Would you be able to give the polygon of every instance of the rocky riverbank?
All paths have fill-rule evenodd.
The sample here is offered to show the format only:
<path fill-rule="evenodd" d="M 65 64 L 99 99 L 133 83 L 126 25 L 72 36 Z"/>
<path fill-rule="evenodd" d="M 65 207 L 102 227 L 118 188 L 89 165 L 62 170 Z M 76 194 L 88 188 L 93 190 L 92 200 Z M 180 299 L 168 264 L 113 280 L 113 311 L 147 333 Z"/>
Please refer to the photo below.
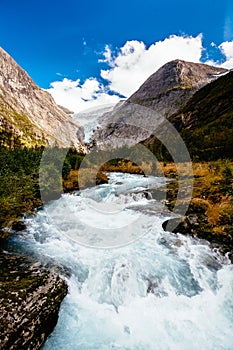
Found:
<path fill-rule="evenodd" d="M 197 163 L 193 163 L 193 179 L 189 180 L 193 182 L 193 194 L 186 213 L 181 219 L 171 219 L 177 223 L 177 225 L 174 231 L 184 234 L 189 234 L 202 239 L 207 239 L 213 247 L 218 247 L 223 254 L 228 253 L 231 260 L 233 263 L 233 175 L 233 162 L 221 160 L 223 161 Z M 166 204 L 168 208 L 172 210 L 176 202 L 176 198 L 178 190 L 178 183 L 176 166 L 173 162 L 163 166 L 164 175 L 175 180 L 169 184 L 167 188 L 158 189 L 154 195 L 158 196 L 158 191 L 167 191 L 167 197 Z M 167 221 L 162 225 L 166 230 Z M 180 186 L 185 193 L 185 188 L 182 188 L 182 178 Z M 183 203 L 186 200 L 185 195 L 183 195 Z M 177 205 L 182 207 L 182 201 Z"/>
<path fill-rule="evenodd" d="M 57 322 L 60 305 L 67 292 L 67 284 L 56 273 L 48 271 L 42 267 L 37 263 L 30 262 L 27 258 L 4 253 L 0 253 L 0 268 L 1 272 L 0 281 L 0 349 L 15 350 L 35 350 L 40 349 L 46 338 L 53 330 Z"/>
<path fill-rule="evenodd" d="M 173 180 L 163 187 L 152 190 L 152 194 L 155 199 L 160 200 L 166 198 L 165 203 L 168 209 L 173 211 L 174 206 L 183 213 L 184 204 L 188 209 L 185 215 L 180 219 L 173 219 L 177 224 L 174 232 L 192 235 L 199 238 L 208 240 L 213 247 L 218 247 L 223 254 L 228 253 L 230 259 L 233 263 L 233 162 L 229 160 L 222 160 L 220 159 L 216 161 L 204 162 L 192 162 L 193 174 L 190 174 L 189 166 L 184 163 L 180 164 L 170 163 L 160 163 L 156 171 L 150 163 L 143 162 L 140 166 L 126 160 L 111 161 L 102 165 L 101 171 L 106 172 L 126 172 L 138 174 L 151 174 L 157 176 L 163 175 Z M 193 186 L 192 198 L 190 199 L 188 195 L 188 186 Z M 177 199 L 178 187 L 180 188 L 181 195 L 181 199 Z M 167 221 L 166 221 L 163 226 L 166 231 Z M 178 177 L 178 169 L 179 171 L 179 180 Z"/>
<path fill-rule="evenodd" d="M 179 164 L 177 168 L 175 163 L 160 164 L 157 170 L 156 176 L 163 174 L 170 179 L 174 180 L 167 185 L 152 191 L 154 197 L 158 200 L 166 197 L 166 205 L 168 209 L 172 211 L 175 205 L 179 209 L 188 201 L 189 206 L 185 215 L 180 219 L 171 219 L 177 222 L 175 231 L 184 234 L 189 234 L 202 239 L 206 239 L 215 247 L 219 248 L 223 254 L 228 253 L 233 263 L 233 176 L 233 163 L 228 160 L 220 160 L 210 162 L 193 162 L 193 176 L 186 173 L 186 164 Z M 107 182 L 106 172 L 127 172 L 137 174 L 153 174 L 153 169 L 152 165 L 144 163 L 140 166 L 126 160 L 118 160 L 108 162 L 103 164 L 99 172 L 98 169 L 82 169 L 82 172 L 76 171 L 71 171 L 65 183 L 66 190 L 71 190 L 78 189 L 75 185 L 79 179 L 82 189 L 89 185 L 105 183 Z M 187 198 L 187 186 L 190 186 L 192 182 L 193 189 L 192 198 Z M 177 198 L 179 181 L 182 194 L 182 200 Z M 166 231 L 167 222 L 166 221 L 163 226 Z M 180 176 L 178 181 L 178 169 L 179 167 Z M 91 176 L 92 172 L 98 176 Z M 91 182 L 92 177 L 95 180 Z"/>

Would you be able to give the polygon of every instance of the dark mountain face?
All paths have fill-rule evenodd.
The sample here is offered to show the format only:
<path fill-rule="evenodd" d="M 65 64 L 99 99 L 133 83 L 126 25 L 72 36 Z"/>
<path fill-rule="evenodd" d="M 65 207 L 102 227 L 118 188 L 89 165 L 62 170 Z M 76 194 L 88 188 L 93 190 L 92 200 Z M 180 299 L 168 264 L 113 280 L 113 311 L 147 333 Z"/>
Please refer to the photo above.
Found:
<path fill-rule="evenodd" d="M 2 143 L 7 146 L 12 145 L 12 140 L 22 145 L 31 147 L 37 145 L 56 145 L 64 147 L 74 146 L 79 151 L 84 151 L 83 142 L 83 133 L 82 128 L 69 117 L 61 108 L 57 106 L 52 97 L 49 93 L 39 88 L 22 68 L 0 47 L 0 130 Z"/>
<path fill-rule="evenodd" d="M 169 117 L 169 121 L 177 130 L 185 143 L 190 155 L 192 159 L 198 159 L 206 161 L 215 160 L 221 158 L 233 158 L 233 71 L 231 71 L 208 84 L 196 92 L 178 112 Z M 159 157 L 163 159 L 170 159 L 166 150 L 157 137 L 152 135 L 142 142 Z M 161 127 L 163 133 L 163 125 Z"/>
<path fill-rule="evenodd" d="M 106 120 L 108 120 L 108 124 L 96 132 L 93 137 L 101 148 L 105 139 L 109 143 L 115 147 L 120 147 L 119 137 L 128 145 L 145 139 L 145 134 L 150 134 L 157 129 L 162 121 L 178 111 L 199 89 L 227 72 L 227 70 L 206 65 L 176 60 L 166 64 L 148 78 L 142 86 L 117 110 L 105 115 Z M 132 139 L 129 125 L 132 125 L 132 130 L 135 126 L 136 122 L 137 132 Z M 129 140 L 128 135 L 131 135 Z"/>
<path fill-rule="evenodd" d="M 233 157 L 233 70 L 196 92 L 193 96 L 180 111 L 169 118 L 170 121 L 181 134 L 191 154 L 196 155 L 203 160 L 214 159 L 221 157 Z"/>
<path fill-rule="evenodd" d="M 226 74 L 220 77 L 215 81 L 207 85 L 195 93 L 191 99 L 187 102 L 185 106 L 178 111 L 178 113 L 173 114 L 169 119 L 176 127 L 180 131 L 184 129 L 191 129 L 193 130 L 206 125 L 229 113 L 230 118 L 233 110 L 233 71 L 231 71 Z"/>

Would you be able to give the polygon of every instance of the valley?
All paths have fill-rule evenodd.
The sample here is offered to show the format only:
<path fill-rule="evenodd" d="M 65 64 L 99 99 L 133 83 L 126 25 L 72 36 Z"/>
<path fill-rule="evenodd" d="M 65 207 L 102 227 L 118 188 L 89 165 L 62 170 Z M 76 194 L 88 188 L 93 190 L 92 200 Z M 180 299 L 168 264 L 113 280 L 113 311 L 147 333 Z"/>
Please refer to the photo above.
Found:
<path fill-rule="evenodd" d="M 4 50 L 0 49 L 0 249 L 0 262 L 4 275 L 0 282 L 2 291 L 0 312 L 7 321 L 3 325 L 1 340 L 4 349 L 81 349 L 154 350 L 155 341 L 161 349 L 192 349 L 190 344 L 195 331 L 197 343 L 207 350 L 229 349 L 233 346 L 231 333 L 233 329 L 232 308 L 233 214 L 232 208 L 233 194 L 233 119 L 233 72 L 222 68 L 176 60 L 167 63 L 151 76 L 132 96 L 115 105 L 110 104 L 94 109 L 74 114 L 57 105 L 49 93 L 39 88 L 28 75 Z M 17 319 L 14 332 L 10 325 L 11 319 Z M 44 330 L 44 322 L 52 323 L 50 328 Z M 43 300 L 54 300 L 51 305 Z M 177 319 L 172 316 L 175 310 Z M 35 308 L 34 299 L 39 306 Z"/>

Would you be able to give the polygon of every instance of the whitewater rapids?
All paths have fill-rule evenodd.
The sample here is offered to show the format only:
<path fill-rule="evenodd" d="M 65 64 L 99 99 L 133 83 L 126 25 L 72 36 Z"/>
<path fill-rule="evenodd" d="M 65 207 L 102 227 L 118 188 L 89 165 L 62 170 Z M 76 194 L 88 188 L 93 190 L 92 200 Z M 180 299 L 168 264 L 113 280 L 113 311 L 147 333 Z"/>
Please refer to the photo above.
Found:
<path fill-rule="evenodd" d="M 48 204 L 33 217 L 27 219 L 28 229 L 16 240 L 22 249 L 40 259 L 60 266 L 69 286 L 69 293 L 62 303 L 57 326 L 44 345 L 43 350 L 107 350 L 111 349 L 126 350 L 233 350 L 233 267 L 227 258 L 212 250 L 206 241 L 162 231 L 162 222 L 172 216 L 161 205 L 148 194 L 151 188 L 164 184 L 165 179 L 155 178 L 147 179 L 141 176 L 125 174 L 111 174 L 109 183 L 77 193 L 64 195 L 59 199 Z M 120 234 L 117 238 L 108 234 L 111 230 Z M 108 236 L 103 231 L 107 227 Z"/>

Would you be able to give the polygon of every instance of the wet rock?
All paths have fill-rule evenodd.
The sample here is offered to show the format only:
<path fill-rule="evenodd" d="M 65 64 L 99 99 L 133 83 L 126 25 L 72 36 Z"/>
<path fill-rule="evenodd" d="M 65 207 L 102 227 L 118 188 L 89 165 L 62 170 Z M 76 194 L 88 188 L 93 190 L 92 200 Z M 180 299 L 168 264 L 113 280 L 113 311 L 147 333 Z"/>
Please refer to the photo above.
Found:
<path fill-rule="evenodd" d="M 11 228 L 15 231 L 22 231 L 27 228 L 26 227 L 26 226 L 24 222 L 19 220 L 20 221 L 16 221 L 13 223 Z"/>
<path fill-rule="evenodd" d="M 209 224 L 206 216 L 198 210 L 196 214 L 188 212 L 187 215 L 181 218 L 176 218 L 165 221 L 162 226 L 165 231 L 169 231 L 169 227 L 173 227 L 172 231 L 175 233 L 180 233 L 186 235 L 190 235 L 194 237 L 198 237 L 200 239 L 204 239 L 209 241 L 212 247 L 219 249 L 222 254 L 227 254 L 233 264 L 233 239 L 230 235 L 222 234 L 214 234 L 212 227 Z"/>
<path fill-rule="evenodd" d="M 96 178 L 96 185 L 99 185 L 108 183 L 108 178 L 106 174 L 101 171 L 98 171 Z"/>
<path fill-rule="evenodd" d="M 178 239 L 174 241 L 173 244 L 173 245 L 177 247 L 181 247 L 183 244 L 181 240 Z"/>
<path fill-rule="evenodd" d="M 67 293 L 67 284 L 56 274 L 38 266 L 38 264 L 33 264 L 23 257 L 15 256 L 8 254 L 0 254 L 0 271 L 1 269 L 0 283 L 0 348 L 9 350 L 20 349 L 35 350 L 40 349 L 46 338 L 53 330 L 57 322 L 58 314 L 61 302 Z"/>
<path fill-rule="evenodd" d="M 188 215 L 181 218 L 175 218 L 167 220 L 164 222 L 163 222 L 162 226 L 165 231 L 169 229 L 167 228 L 170 226 L 175 228 L 171 231 L 175 232 L 173 233 L 190 234 L 196 236 L 197 234 L 196 230 L 199 225 L 198 218 L 193 216 L 194 215 Z"/>

